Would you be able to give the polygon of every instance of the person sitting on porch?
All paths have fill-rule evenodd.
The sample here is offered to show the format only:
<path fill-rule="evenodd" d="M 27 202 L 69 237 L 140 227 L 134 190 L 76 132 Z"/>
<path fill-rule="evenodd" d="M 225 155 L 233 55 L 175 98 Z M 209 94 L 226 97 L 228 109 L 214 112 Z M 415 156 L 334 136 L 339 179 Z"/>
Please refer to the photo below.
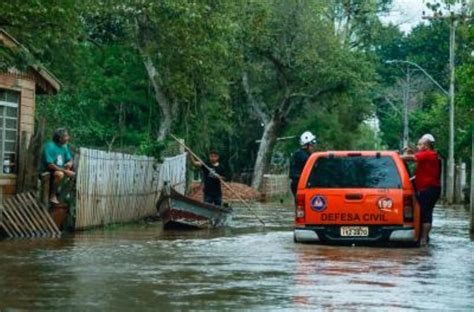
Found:
<path fill-rule="evenodd" d="M 50 174 L 50 194 L 49 201 L 53 204 L 59 204 L 57 193 L 58 187 L 63 178 L 66 177 L 71 179 L 75 177 L 75 173 L 73 170 L 73 157 L 68 145 L 70 138 L 67 128 L 59 128 L 54 131 L 52 140 L 46 143 L 43 148 L 42 157 L 42 172 L 45 173 Z"/>

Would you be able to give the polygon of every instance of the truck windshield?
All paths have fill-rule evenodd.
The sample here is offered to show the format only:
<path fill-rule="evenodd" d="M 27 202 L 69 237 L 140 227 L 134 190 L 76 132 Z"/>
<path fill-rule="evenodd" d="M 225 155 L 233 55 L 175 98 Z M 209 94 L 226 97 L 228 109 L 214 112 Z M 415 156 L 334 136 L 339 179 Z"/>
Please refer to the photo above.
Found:
<path fill-rule="evenodd" d="M 319 157 L 311 171 L 307 184 L 307 188 L 401 188 L 401 179 L 395 163 L 391 157 L 384 156 L 382 157 L 357 156 L 353 157 Z"/>

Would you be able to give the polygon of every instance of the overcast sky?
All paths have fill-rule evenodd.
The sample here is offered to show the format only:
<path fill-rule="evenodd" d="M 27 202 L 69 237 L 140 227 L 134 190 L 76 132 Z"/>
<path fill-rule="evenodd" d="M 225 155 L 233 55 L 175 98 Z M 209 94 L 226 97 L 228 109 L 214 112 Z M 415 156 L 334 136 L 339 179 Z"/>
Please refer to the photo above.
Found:
<path fill-rule="evenodd" d="M 399 25 L 400 29 L 405 32 L 409 32 L 412 28 L 422 21 L 422 11 L 426 9 L 425 1 L 421 0 L 393 0 L 392 9 L 388 16 L 382 17 L 382 21 L 388 23 L 390 22 L 394 24 Z"/>

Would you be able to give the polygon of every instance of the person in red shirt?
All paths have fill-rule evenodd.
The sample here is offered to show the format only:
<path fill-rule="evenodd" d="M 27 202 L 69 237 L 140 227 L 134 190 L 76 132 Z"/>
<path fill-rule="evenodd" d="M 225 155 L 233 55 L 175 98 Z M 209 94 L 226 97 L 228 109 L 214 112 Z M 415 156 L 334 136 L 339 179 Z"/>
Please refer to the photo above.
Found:
<path fill-rule="evenodd" d="M 441 168 L 437 153 L 434 149 L 435 138 L 430 134 L 424 134 L 419 140 L 417 144 L 418 153 L 413 153 L 413 151 L 406 149 L 406 153 L 400 157 L 405 161 L 416 161 L 415 178 L 415 187 L 418 201 L 420 205 L 421 213 L 421 224 L 422 222 L 420 244 L 422 246 L 427 246 L 432 225 L 433 213 L 433 209 L 440 196 L 441 187 L 440 180 Z"/>

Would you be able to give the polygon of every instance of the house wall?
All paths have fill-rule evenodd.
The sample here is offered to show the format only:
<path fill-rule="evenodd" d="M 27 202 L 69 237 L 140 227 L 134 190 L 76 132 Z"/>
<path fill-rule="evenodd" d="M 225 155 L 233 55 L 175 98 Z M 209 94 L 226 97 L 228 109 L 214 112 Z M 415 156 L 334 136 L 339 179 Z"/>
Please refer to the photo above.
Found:
<path fill-rule="evenodd" d="M 36 92 L 35 87 L 35 80 L 27 75 L 4 73 L 0 75 L 0 89 L 7 89 L 21 92 L 19 110 L 19 114 L 18 149 L 23 144 L 27 144 L 30 142 L 21 142 L 22 138 L 30 139 L 33 134 L 34 130 L 35 97 Z M 2 166 L 2 170 L 0 170 L 0 191 L 5 195 L 10 195 L 15 194 L 16 189 L 17 175 L 15 174 L 3 174 L 3 164 L 0 164 Z M 17 160 L 17 165 L 21 163 L 22 155 L 18 155 Z M 20 168 L 17 168 L 16 172 L 20 172 Z M 23 131 L 26 135 L 22 135 Z"/>

